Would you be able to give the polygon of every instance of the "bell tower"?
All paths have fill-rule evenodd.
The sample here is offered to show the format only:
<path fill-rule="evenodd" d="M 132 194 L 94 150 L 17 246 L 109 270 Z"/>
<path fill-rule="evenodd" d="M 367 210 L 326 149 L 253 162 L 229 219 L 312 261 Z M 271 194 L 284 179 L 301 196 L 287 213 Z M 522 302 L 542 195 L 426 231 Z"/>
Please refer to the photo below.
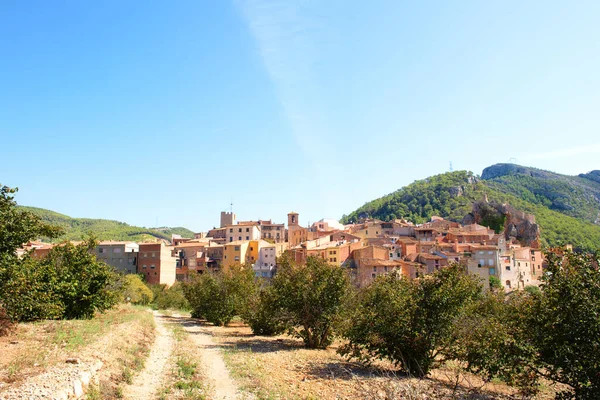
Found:
<path fill-rule="evenodd" d="M 294 212 L 290 212 L 289 214 L 288 212 L 288 227 L 294 226 L 298 226 L 299 224 L 298 220 L 299 214 Z"/>

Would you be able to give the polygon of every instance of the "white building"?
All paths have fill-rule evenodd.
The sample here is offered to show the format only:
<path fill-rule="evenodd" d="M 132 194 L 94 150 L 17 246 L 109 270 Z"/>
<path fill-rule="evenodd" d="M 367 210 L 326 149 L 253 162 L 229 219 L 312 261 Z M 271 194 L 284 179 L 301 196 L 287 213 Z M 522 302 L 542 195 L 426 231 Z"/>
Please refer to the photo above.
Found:
<path fill-rule="evenodd" d="M 226 225 L 226 243 L 230 243 L 234 241 L 238 241 L 261 240 L 261 230 L 259 225 L 253 224 L 239 224 L 235 225 Z"/>

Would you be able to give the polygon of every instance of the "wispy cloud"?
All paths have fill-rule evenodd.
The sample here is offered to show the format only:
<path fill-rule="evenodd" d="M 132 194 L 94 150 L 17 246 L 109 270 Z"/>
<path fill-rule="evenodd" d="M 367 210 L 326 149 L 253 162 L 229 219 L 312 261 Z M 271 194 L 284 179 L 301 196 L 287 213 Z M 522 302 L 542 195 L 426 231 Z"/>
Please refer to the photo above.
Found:
<path fill-rule="evenodd" d="M 257 44 L 257 48 L 263 63 L 275 87 L 280 104 L 296 140 L 301 149 L 309 156 L 316 156 L 316 142 L 323 139 L 323 133 L 327 131 L 325 113 L 318 104 L 319 90 L 314 67 L 318 60 L 318 52 L 317 47 L 320 28 L 318 19 L 306 15 L 306 1 L 294 0 L 241 0 L 237 3 Z"/>
<path fill-rule="evenodd" d="M 558 159 L 569 158 L 583 155 L 596 154 L 600 154 L 600 143 L 593 143 L 595 144 L 583 145 L 579 146 L 560 149 L 546 152 L 536 153 L 526 156 L 531 160 L 539 160 Z"/>

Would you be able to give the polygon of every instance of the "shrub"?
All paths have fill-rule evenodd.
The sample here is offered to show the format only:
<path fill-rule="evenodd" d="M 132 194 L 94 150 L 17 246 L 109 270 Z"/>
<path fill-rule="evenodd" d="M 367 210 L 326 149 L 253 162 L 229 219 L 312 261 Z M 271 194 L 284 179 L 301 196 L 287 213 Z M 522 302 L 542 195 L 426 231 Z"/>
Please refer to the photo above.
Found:
<path fill-rule="evenodd" d="M 427 375 L 430 370 L 444 360 L 444 349 L 450 345 L 453 339 L 453 323 L 468 305 L 480 296 L 481 288 L 474 277 L 467 275 L 459 265 L 452 265 L 431 274 L 411 281 L 395 274 L 391 274 L 380 277 L 362 293 L 359 303 L 352 318 L 352 324 L 343 334 L 350 341 L 339 350 L 342 355 L 369 363 L 374 359 L 388 359 L 410 374 L 420 377 Z"/>
<path fill-rule="evenodd" d="M 68 319 L 91 318 L 97 311 L 101 312 L 114 306 L 121 298 L 121 288 L 120 275 L 110 266 L 97 260 L 91 251 L 96 245 L 96 241 L 91 238 L 76 246 L 68 242 L 57 246 L 51 250 L 46 258 L 40 260 L 27 256 L 20 260 L 15 260 L 4 269 L 0 295 L 1 301 L 10 318 L 19 321 L 30 321 L 40 319 L 54 319 L 59 318 Z"/>
<path fill-rule="evenodd" d="M 530 330 L 527 320 L 530 313 L 533 299 L 528 295 L 522 292 L 516 292 L 509 295 L 501 293 L 486 293 L 481 300 L 471 304 L 466 312 L 459 317 L 454 324 L 454 340 L 450 347 L 445 351 L 448 357 L 461 361 L 465 370 L 479 375 L 486 381 L 498 378 L 511 385 L 519 387 L 522 395 L 526 397 L 534 395 L 538 390 L 538 378 L 534 366 L 537 352 L 529 340 Z"/>
<path fill-rule="evenodd" d="M 339 267 L 329 265 L 325 260 L 314 257 L 308 257 L 305 265 L 297 265 L 286 257 L 282 257 L 277 275 L 272 280 L 273 305 L 279 320 L 286 324 L 289 333 L 294 336 L 300 337 L 308 348 L 325 348 L 331 343 L 336 327 L 340 320 L 343 308 L 350 292 L 349 278 L 345 270 Z"/>
<path fill-rule="evenodd" d="M 531 296 L 533 303 L 529 319 L 532 344 L 538 350 L 537 370 L 542 371 L 545 377 L 557 382 L 569 385 L 572 389 L 563 394 L 563 398 L 596 399 L 600 390 L 600 255 L 587 255 L 558 251 L 546 252 L 547 267 L 541 287 L 541 296 Z"/>
<path fill-rule="evenodd" d="M 280 334 L 286 331 L 287 328 L 285 322 L 278 316 L 274 300 L 273 294 L 269 286 L 261 290 L 249 299 L 248 305 L 246 313 L 241 317 L 250 327 L 255 335 L 260 335 L 271 336 Z"/>
<path fill-rule="evenodd" d="M 147 305 L 151 303 L 154 298 L 154 295 L 151 289 L 143 282 L 142 278 L 138 275 L 133 274 L 129 274 L 123 278 L 124 282 L 123 286 L 123 297 L 125 301 L 129 301 L 134 304 Z"/>
<path fill-rule="evenodd" d="M 498 290 L 503 288 L 500 279 L 497 277 L 492 275 L 492 276 L 489 277 L 489 283 L 490 289 L 494 290 Z"/>
<path fill-rule="evenodd" d="M 216 325 L 220 326 L 228 324 L 235 315 L 234 305 L 231 297 L 228 296 L 224 282 L 223 275 L 219 273 L 207 273 L 194 277 L 191 281 L 184 283 L 184 294 L 191 307 L 193 318 L 203 318 Z"/>
<path fill-rule="evenodd" d="M 156 292 L 157 294 L 153 304 L 159 309 L 189 310 L 190 306 L 184 294 L 183 287 L 182 283 L 178 282 L 168 288 L 163 285 L 156 285 L 160 290 Z"/>

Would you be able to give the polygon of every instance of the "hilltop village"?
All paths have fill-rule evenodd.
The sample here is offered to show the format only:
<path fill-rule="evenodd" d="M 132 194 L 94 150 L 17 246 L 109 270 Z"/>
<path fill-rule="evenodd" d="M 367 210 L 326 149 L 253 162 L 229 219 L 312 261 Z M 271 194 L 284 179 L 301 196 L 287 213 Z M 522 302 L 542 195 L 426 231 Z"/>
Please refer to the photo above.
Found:
<path fill-rule="evenodd" d="M 277 272 L 277 259 L 286 253 L 299 264 L 311 256 L 323 258 L 331 264 L 350 270 L 356 286 L 365 287 L 379 275 L 394 272 L 411 279 L 428 274 L 453 262 L 462 264 L 469 273 L 479 276 L 485 289 L 489 287 L 491 276 L 497 277 L 505 291 L 520 290 L 527 286 L 538 286 L 543 269 L 543 257 L 537 241 L 525 246 L 515 239 L 478 224 L 463 225 L 434 216 L 430 222 L 420 225 L 398 219 L 388 222 L 366 219 L 356 224 L 343 225 L 333 219 L 323 219 L 307 227 L 300 225 L 299 213 L 291 212 L 287 215 L 287 225 L 269 220 L 237 221 L 235 213 L 221 212 L 220 227 L 185 238 L 173 234 L 171 242 L 138 243 L 125 241 L 101 241 L 95 250 L 97 258 L 125 273 L 141 273 L 148 283 L 172 285 L 176 281 L 186 281 L 191 275 L 226 269 L 235 264 L 251 265 L 257 276 L 269 279 Z M 40 242 L 29 242 L 22 250 L 33 250 L 34 257 L 44 257 L 54 245 Z"/>

